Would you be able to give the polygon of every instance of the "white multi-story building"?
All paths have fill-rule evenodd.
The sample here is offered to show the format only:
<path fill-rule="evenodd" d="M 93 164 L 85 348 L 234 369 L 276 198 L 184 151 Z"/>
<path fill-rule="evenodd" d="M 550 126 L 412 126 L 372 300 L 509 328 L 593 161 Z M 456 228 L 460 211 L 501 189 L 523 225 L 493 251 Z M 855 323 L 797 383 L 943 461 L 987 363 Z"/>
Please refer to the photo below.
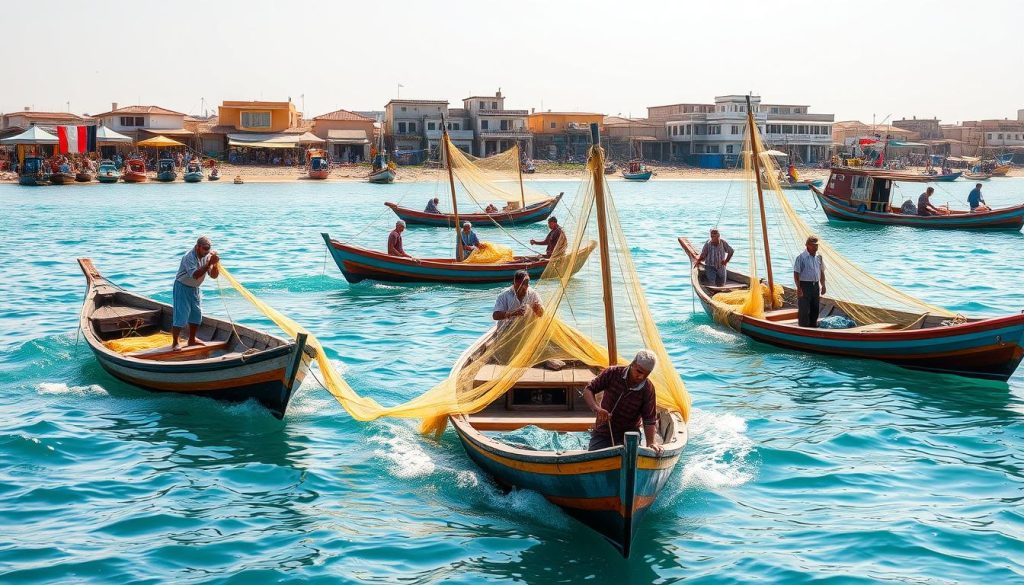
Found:
<path fill-rule="evenodd" d="M 472 154 L 473 150 L 474 133 L 472 127 L 472 123 L 465 109 L 459 108 L 448 108 L 444 118 L 450 139 L 455 146 L 468 154 Z M 426 117 L 425 122 L 425 132 L 429 150 L 432 158 L 437 158 L 436 153 L 439 147 L 442 133 L 442 119 L 440 115 Z"/>
<path fill-rule="evenodd" d="M 473 96 L 463 99 L 464 109 L 470 120 L 475 136 L 475 146 L 473 154 L 480 157 L 485 157 L 505 151 L 518 142 L 528 157 L 532 157 L 533 147 L 533 136 L 528 127 L 529 110 L 505 110 L 504 97 L 499 89 L 493 96 Z"/>
<path fill-rule="evenodd" d="M 425 140 L 427 119 L 439 120 L 441 116 L 446 114 L 448 109 L 448 100 L 409 100 L 395 99 L 388 102 L 385 108 L 384 126 L 383 130 L 387 141 L 391 143 L 391 147 L 397 150 L 418 150 L 423 149 L 427 146 Z"/>
<path fill-rule="evenodd" d="M 147 136 L 164 135 L 169 137 L 176 136 L 187 136 L 193 133 L 184 128 L 185 114 L 157 106 L 151 105 L 138 105 L 119 107 L 117 103 L 113 103 L 111 111 L 93 115 L 102 125 L 119 133 L 127 135 L 139 140 Z"/>
<path fill-rule="evenodd" d="M 743 148 L 747 118 L 746 96 L 740 95 L 716 96 L 714 104 L 678 104 L 648 108 L 648 119 L 663 123 L 666 128 L 673 158 L 677 160 L 696 160 L 701 163 L 712 164 L 716 157 L 697 157 L 693 155 L 723 155 L 721 163 L 730 164 Z M 834 114 L 810 114 L 806 105 L 762 104 L 760 96 L 750 96 L 756 122 L 767 146 L 786 152 L 798 162 L 815 162 L 828 156 L 832 141 L 831 133 Z"/>

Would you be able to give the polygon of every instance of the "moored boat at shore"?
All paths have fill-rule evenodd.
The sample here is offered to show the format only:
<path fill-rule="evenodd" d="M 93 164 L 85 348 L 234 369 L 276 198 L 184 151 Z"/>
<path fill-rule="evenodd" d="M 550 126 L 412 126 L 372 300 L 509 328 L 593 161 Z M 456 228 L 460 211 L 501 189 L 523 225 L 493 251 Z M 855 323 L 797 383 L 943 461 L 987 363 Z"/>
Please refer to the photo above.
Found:
<path fill-rule="evenodd" d="M 835 167 L 832 171 L 825 189 L 811 188 L 829 220 L 838 221 L 850 221 L 886 225 L 896 225 L 944 229 L 1009 229 L 1020 230 L 1024 224 L 1024 204 L 987 211 L 972 212 L 964 210 L 949 210 L 949 214 L 921 216 L 914 213 L 901 213 L 891 200 L 893 185 L 900 182 L 923 183 L 930 182 L 931 178 L 925 175 L 861 168 Z"/>
<path fill-rule="evenodd" d="M 164 159 L 159 159 L 157 165 L 156 180 L 162 182 L 174 182 L 177 178 L 177 172 L 174 161 L 171 159 L 168 158 Z"/>
<path fill-rule="evenodd" d="M 141 159 L 127 159 L 124 168 L 122 175 L 122 179 L 127 183 L 137 183 L 146 182 L 148 178 L 144 161 Z"/>
<path fill-rule="evenodd" d="M 629 161 L 626 167 L 622 171 L 622 175 L 626 180 L 637 181 L 647 181 L 653 176 L 653 170 L 648 167 L 644 161 L 639 160 Z"/>
<path fill-rule="evenodd" d="M 50 184 L 49 175 L 45 173 L 46 164 L 43 158 L 30 156 L 25 158 L 19 169 L 18 181 L 21 186 L 45 186 Z"/>
<path fill-rule="evenodd" d="M 330 163 L 326 151 L 322 149 L 309 149 L 307 152 L 307 176 L 311 179 L 328 179 L 330 172 Z"/>
<path fill-rule="evenodd" d="M 117 169 L 113 161 L 108 159 L 102 159 L 99 164 L 96 177 L 100 183 L 117 183 L 121 178 L 121 173 Z"/>
<path fill-rule="evenodd" d="M 118 341 L 130 348 L 133 338 L 162 340 L 171 326 L 172 306 L 123 290 L 101 275 L 88 258 L 80 258 L 78 262 L 86 278 L 87 292 L 80 318 L 81 333 L 103 369 L 119 380 L 150 391 L 177 393 L 234 402 L 255 400 L 267 408 L 277 419 L 283 417 L 294 391 L 302 382 L 315 351 L 307 347 L 305 335 L 299 335 L 296 341 L 287 340 L 234 323 L 204 316 L 196 336 L 203 344 L 171 350 L 167 345 L 133 351 L 123 350 Z"/>
<path fill-rule="evenodd" d="M 204 177 L 200 163 L 195 160 L 193 160 L 186 164 L 183 175 L 183 179 L 185 182 L 192 183 L 201 182 Z"/>
<path fill-rule="evenodd" d="M 75 182 L 75 174 L 70 172 L 62 171 L 58 171 L 56 172 L 52 172 L 49 176 L 50 183 L 54 185 L 61 185 L 70 184 Z"/>

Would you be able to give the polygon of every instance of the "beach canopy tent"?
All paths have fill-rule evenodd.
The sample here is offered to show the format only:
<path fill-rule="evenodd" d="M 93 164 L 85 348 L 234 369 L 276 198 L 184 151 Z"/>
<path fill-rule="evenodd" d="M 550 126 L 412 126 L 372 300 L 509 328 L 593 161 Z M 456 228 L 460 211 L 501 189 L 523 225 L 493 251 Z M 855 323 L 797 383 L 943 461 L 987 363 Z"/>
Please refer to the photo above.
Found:
<path fill-rule="evenodd" d="M 185 144 L 161 135 L 156 137 L 138 142 L 136 146 L 143 147 L 165 148 L 172 147 L 184 147 Z"/>
<path fill-rule="evenodd" d="M 56 145 L 60 142 L 56 136 L 47 132 L 37 126 L 33 126 L 21 134 L 0 140 L 0 143 L 11 145 Z"/>
<path fill-rule="evenodd" d="M 96 133 L 96 143 L 130 143 L 133 139 L 130 137 L 119 133 L 104 126 L 98 126 Z"/>
<path fill-rule="evenodd" d="M 784 152 L 776 150 L 766 150 L 761 154 L 769 156 L 788 157 L 788 154 Z"/>
<path fill-rule="evenodd" d="M 887 143 L 889 147 L 906 147 L 910 148 L 915 147 L 928 147 L 928 144 L 898 140 L 891 140 Z"/>
<path fill-rule="evenodd" d="M 266 148 L 295 148 L 301 145 L 316 144 L 323 144 L 324 140 L 309 132 L 301 134 L 291 134 L 281 133 L 269 134 L 247 133 L 236 133 L 228 134 L 228 146 Z"/>

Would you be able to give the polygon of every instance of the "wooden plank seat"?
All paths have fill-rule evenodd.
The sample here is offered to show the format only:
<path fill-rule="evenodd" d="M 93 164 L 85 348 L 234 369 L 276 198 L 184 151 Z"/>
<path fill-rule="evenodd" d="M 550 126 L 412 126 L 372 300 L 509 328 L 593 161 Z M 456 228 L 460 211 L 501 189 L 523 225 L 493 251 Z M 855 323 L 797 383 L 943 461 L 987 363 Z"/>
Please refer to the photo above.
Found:
<path fill-rule="evenodd" d="M 89 318 L 100 333 L 107 333 L 138 329 L 159 324 L 162 311 L 161 309 L 145 309 L 137 307 L 117 305 L 106 305 L 96 309 Z"/>
<path fill-rule="evenodd" d="M 528 384 L 532 387 L 550 387 L 583 386 L 592 380 L 597 375 L 588 368 L 578 367 L 570 367 L 557 371 L 539 367 L 533 367 L 525 370 L 522 377 L 518 381 L 520 385 Z M 486 364 L 480 368 L 474 379 L 474 387 L 481 385 L 499 378 L 505 366 L 498 364 Z"/>
<path fill-rule="evenodd" d="M 765 312 L 765 320 L 776 322 L 793 320 L 795 322 L 798 318 L 798 310 L 786 308 L 787 309 L 780 309 Z"/>
<path fill-rule="evenodd" d="M 125 356 L 140 359 L 154 360 L 158 361 L 163 360 L 172 360 L 186 357 L 195 359 L 195 357 L 205 354 L 227 349 L 229 340 L 214 342 L 208 342 L 204 345 L 182 346 L 177 350 L 173 350 L 169 347 L 162 347 L 154 349 L 138 351 L 125 354 Z"/>
<path fill-rule="evenodd" d="M 595 419 L 594 414 L 588 411 L 564 411 L 542 412 L 512 411 L 485 411 L 480 413 L 468 416 L 468 420 L 473 427 L 482 431 L 511 431 L 532 425 L 550 431 L 573 432 L 586 432 L 593 426 Z"/>
<path fill-rule="evenodd" d="M 842 330 L 849 332 L 870 332 L 890 330 L 899 328 L 899 324 L 887 323 L 873 323 Z"/>
<path fill-rule="evenodd" d="M 747 285 L 739 283 L 731 283 L 727 282 L 724 286 L 717 286 L 705 285 L 705 288 L 709 291 L 713 293 L 728 292 L 739 290 L 743 290 L 747 289 Z"/>

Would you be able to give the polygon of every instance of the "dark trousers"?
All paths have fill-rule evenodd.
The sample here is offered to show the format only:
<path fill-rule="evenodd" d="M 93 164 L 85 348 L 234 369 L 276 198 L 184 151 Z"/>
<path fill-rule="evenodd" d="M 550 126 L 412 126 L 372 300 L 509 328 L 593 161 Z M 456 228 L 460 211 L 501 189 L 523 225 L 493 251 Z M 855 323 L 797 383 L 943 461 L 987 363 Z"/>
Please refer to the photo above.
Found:
<path fill-rule="evenodd" d="M 801 327 L 817 327 L 817 323 L 820 310 L 820 288 L 818 282 L 812 282 L 800 281 L 800 288 L 803 294 L 798 300 L 798 322 Z"/>

